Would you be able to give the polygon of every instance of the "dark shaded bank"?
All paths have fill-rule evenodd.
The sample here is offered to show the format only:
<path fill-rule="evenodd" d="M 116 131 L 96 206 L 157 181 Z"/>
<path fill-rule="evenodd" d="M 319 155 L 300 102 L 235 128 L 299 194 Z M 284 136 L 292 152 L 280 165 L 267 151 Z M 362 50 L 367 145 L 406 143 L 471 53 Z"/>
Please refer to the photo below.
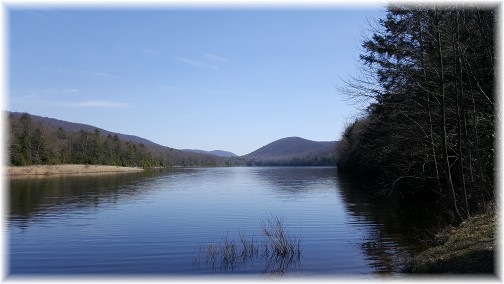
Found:
<path fill-rule="evenodd" d="M 385 194 L 377 194 L 377 186 L 369 177 L 354 175 L 338 172 L 337 176 L 338 186 L 341 191 L 341 197 L 351 216 L 377 225 L 375 230 L 370 230 L 364 238 L 360 248 L 372 263 L 372 267 L 376 267 L 375 274 L 384 276 L 401 275 L 411 267 L 412 260 L 416 255 L 429 248 L 434 239 L 434 233 L 438 231 L 444 226 L 440 216 L 440 206 L 427 197 L 413 197 L 401 195 L 398 191 Z M 390 241 L 398 244 L 397 248 L 391 248 Z"/>
<path fill-rule="evenodd" d="M 468 218 L 457 226 L 452 226 L 447 220 L 445 207 L 435 195 L 429 195 L 424 191 L 418 192 L 396 191 L 385 193 L 378 190 L 379 186 L 374 183 L 370 177 L 350 175 L 339 171 L 338 178 L 341 184 L 343 198 L 350 204 L 356 205 L 349 210 L 360 216 L 366 211 L 361 207 L 365 205 L 384 208 L 379 210 L 390 210 L 394 219 L 384 220 L 370 214 L 370 218 L 378 218 L 373 222 L 385 224 L 401 223 L 401 231 L 392 231 L 385 229 L 387 235 L 394 235 L 399 234 L 407 236 L 410 250 L 406 257 L 389 256 L 401 260 L 389 261 L 394 266 L 390 270 L 417 276 L 427 276 L 431 274 L 444 274 L 448 275 L 467 274 L 478 276 L 492 277 L 495 273 L 496 221 L 496 209 L 489 204 L 485 213 L 474 215 Z M 377 245 L 385 242 L 381 239 L 376 239 L 371 242 L 373 250 L 367 253 L 381 259 L 387 255 L 387 251 L 379 249 Z M 355 186 L 347 191 L 345 184 L 360 185 L 360 192 L 366 192 L 367 199 L 356 199 L 357 195 Z"/>
<path fill-rule="evenodd" d="M 453 274 L 458 273 L 485 274 L 495 274 L 495 255 L 496 215 L 493 211 L 474 216 L 468 219 L 459 226 L 455 228 L 449 227 L 437 234 L 436 239 L 437 245 L 415 256 L 409 272 L 416 274 L 435 273 Z"/>

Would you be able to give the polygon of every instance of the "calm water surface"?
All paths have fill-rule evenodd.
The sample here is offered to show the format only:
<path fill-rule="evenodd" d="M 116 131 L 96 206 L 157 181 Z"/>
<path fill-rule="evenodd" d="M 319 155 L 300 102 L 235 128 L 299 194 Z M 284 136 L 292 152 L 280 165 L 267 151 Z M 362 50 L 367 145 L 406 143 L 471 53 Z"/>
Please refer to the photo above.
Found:
<path fill-rule="evenodd" d="M 360 189 L 358 183 L 338 174 L 335 168 L 289 167 L 236 167 L 232 168 L 204 168 L 167 170 L 110 176 L 84 177 L 67 177 L 32 180 L 10 181 L 10 206 L 8 220 L 8 252 L 9 274 L 150 274 L 174 276 L 193 275 L 254 274 L 263 275 L 271 273 L 298 276 L 344 276 L 373 277 L 378 273 L 396 273 L 413 253 L 422 248 L 419 240 L 423 225 L 405 220 L 396 211 L 393 204 L 371 198 Z M 206 250 L 208 244 L 219 244 L 225 241 L 240 243 L 239 235 L 261 241 L 261 225 L 272 216 L 279 216 L 283 221 L 288 235 L 301 238 L 302 253 L 300 259 L 280 260 L 259 254 L 249 259 L 237 259 L 231 263 L 209 260 Z"/>

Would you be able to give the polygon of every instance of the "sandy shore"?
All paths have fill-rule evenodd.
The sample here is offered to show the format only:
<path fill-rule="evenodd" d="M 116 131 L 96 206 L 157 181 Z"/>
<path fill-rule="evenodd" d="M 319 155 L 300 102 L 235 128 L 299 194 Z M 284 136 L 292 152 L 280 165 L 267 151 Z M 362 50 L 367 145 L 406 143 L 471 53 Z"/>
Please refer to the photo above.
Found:
<path fill-rule="evenodd" d="M 6 167 L 6 174 L 9 179 L 30 178 L 36 178 L 60 176 L 69 176 L 92 175 L 127 173 L 139 172 L 144 170 L 141 168 L 124 167 L 114 166 L 91 165 L 37 165 L 33 166 L 11 167 Z"/>

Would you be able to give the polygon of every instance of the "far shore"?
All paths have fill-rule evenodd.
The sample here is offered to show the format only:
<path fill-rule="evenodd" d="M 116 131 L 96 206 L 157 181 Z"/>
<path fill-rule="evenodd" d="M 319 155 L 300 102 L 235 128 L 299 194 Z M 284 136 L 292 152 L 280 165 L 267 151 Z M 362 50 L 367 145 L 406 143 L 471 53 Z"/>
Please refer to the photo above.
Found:
<path fill-rule="evenodd" d="M 143 171 L 143 168 L 97 165 L 63 164 L 65 165 L 44 165 L 22 166 L 14 166 L 6 167 L 6 176 L 11 179 L 39 178 L 61 176 L 70 176 L 93 175 L 115 174 L 139 172 Z"/>

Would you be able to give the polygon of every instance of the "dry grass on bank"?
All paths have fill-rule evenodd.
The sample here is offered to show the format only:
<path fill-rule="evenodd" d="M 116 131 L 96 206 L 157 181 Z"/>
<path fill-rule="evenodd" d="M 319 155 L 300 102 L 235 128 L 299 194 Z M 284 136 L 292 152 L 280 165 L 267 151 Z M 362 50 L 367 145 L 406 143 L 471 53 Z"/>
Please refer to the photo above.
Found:
<path fill-rule="evenodd" d="M 11 179 L 34 178 L 38 178 L 60 176 L 68 176 L 91 175 L 113 174 L 139 172 L 144 170 L 140 168 L 97 165 L 70 165 L 37 165 L 31 166 L 9 167 L 6 168 L 6 176 Z"/>
<path fill-rule="evenodd" d="M 496 231 L 496 216 L 495 212 L 488 212 L 488 213 L 475 216 L 462 223 L 458 228 L 449 228 L 438 234 L 438 238 L 443 240 L 441 245 L 428 249 L 414 258 L 412 271 L 416 273 L 464 273 L 491 274 L 495 273 L 495 259 L 494 255 L 496 243 L 495 237 Z"/>

